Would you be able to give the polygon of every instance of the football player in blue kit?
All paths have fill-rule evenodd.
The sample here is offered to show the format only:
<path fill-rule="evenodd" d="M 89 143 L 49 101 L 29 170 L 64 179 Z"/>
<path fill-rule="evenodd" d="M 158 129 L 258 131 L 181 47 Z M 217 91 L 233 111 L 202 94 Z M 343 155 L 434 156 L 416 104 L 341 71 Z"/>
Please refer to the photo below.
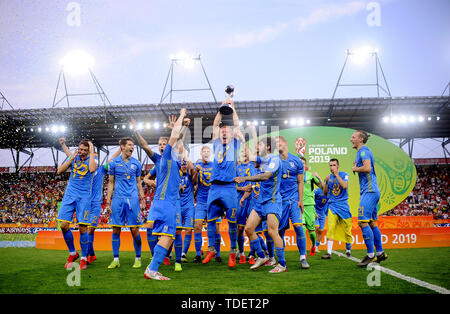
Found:
<path fill-rule="evenodd" d="M 202 263 L 206 265 L 217 253 L 214 245 L 216 240 L 216 220 L 225 214 L 229 224 L 230 250 L 228 266 L 232 268 L 236 265 L 237 225 L 237 209 L 238 205 L 236 185 L 234 181 L 238 160 L 238 156 L 241 143 L 245 141 L 240 130 L 239 119 L 232 99 L 228 99 L 223 102 L 228 103 L 232 109 L 233 127 L 226 125 L 220 126 L 222 119 L 222 115 L 219 110 L 214 120 L 213 127 L 213 148 L 214 156 L 211 183 L 208 195 L 207 208 L 207 216 L 208 252 Z"/>
<path fill-rule="evenodd" d="M 315 204 L 315 208 L 317 216 L 316 218 L 315 225 L 317 235 L 316 242 L 316 252 L 319 253 L 319 248 L 321 240 L 322 240 L 323 232 L 325 226 L 326 218 L 328 211 L 328 205 L 327 201 L 328 201 L 327 195 L 323 194 L 323 189 L 319 188 L 314 189 Z"/>
<path fill-rule="evenodd" d="M 180 138 L 182 124 L 183 120 L 186 115 L 186 109 L 180 109 L 180 115 L 174 124 L 169 140 L 165 148 L 160 161 L 156 190 L 149 214 L 148 220 L 154 222 L 152 233 L 160 238 L 154 249 L 154 254 L 151 262 L 145 270 L 144 275 L 145 279 L 162 280 L 170 280 L 170 278 L 164 276 L 158 271 L 160 266 L 167 254 L 175 238 L 176 228 L 176 220 L 178 207 L 181 178 L 180 173 L 183 149 L 183 144 Z"/>
<path fill-rule="evenodd" d="M 378 208 L 377 208 L 380 197 L 380 192 L 377 181 L 377 177 L 375 171 L 375 163 L 373 154 L 366 144 L 370 135 L 366 132 L 362 130 L 358 130 L 353 133 L 350 140 L 353 148 L 357 150 L 356 159 L 352 169 L 353 173 L 358 173 L 360 189 L 360 202 L 358 210 L 358 225 L 360 226 L 367 249 L 367 254 L 363 260 L 357 265 L 360 267 L 365 267 L 370 263 L 375 260 L 374 245 L 376 250 L 376 262 L 379 263 L 387 259 L 387 256 L 383 250 L 381 233 L 376 223 L 378 218 L 377 214 Z"/>
<path fill-rule="evenodd" d="M 87 260 L 89 237 L 87 231 L 89 224 L 89 217 L 91 197 L 91 185 L 93 174 L 97 169 L 97 165 L 94 158 L 94 151 L 93 144 L 87 140 L 82 140 L 76 150 L 67 161 L 57 168 L 57 174 L 61 174 L 70 168 L 71 172 L 58 215 L 57 220 L 61 223 L 60 226 L 64 239 L 68 247 L 69 252 L 69 256 L 64 267 L 69 269 L 77 258 L 78 260 L 79 254 L 74 247 L 73 236 L 70 225 L 73 221 L 73 216 L 76 212 L 77 223 L 79 228 L 81 253 L 80 269 L 86 269 L 87 265 Z"/>
<path fill-rule="evenodd" d="M 142 243 L 139 228 L 142 224 L 141 209 L 145 209 L 145 203 L 144 194 L 141 182 L 141 165 L 139 161 L 132 156 L 135 147 L 133 139 L 129 137 L 124 137 L 119 140 L 121 155 L 113 159 L 109 164 L 109 178 L 106 205 L 111 211 L 110 224 L 113 228 L 112 236 L 113 260 L 107 268 L 112 269 L 120 267 L 119 257 L 121 228 L 126 226 L 130 228 L 135 251 L 135 261 L 132 268 L 141 268 L 141 251 Z"/>

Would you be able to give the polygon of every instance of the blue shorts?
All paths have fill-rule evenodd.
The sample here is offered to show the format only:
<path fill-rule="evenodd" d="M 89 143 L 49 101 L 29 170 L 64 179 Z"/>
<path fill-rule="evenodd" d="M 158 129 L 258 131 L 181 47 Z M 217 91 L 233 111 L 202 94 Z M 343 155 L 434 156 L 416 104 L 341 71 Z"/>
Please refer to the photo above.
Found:
<path fill-rule="evenodd" d="M 243 205 L 241 208 L 240 203 L 240 199 L 238 199 L 238 203 L 237 220 L 237 224 L 240 226 L 245 226 L 249 213 L 249 209 L 251 201 L 248 197 L 243 203 Z"/>
<path fill-rule="evenodd" d="M 262 222 L 255 228 L 255 232 L 257 233 L 261 233 L 269 231 L 268 230 L 267 226 L 267 222 L 265 219 L 264 221 L 260 221 Z"/>
<path fill-rule="evenodd" d="M 281 219 L 279 225 L 279 230 L 284 230 L 289 229 L 290 225 L 289 222 L 289 218 L 294 226 L 301 225 L 302 225 L 302 217 L 301 210 L 298 206 L 298 201 L 294 200 L 283 200 L 282 203 L 282 214 Z"/>
<path fill-rule="evenodd" d="M 319 212 L 316 209 L 316 212 L 318 216 L 316 219 L 315 224 L 318 228 L 318 230 L 323 231 L 325 226 L 326 218 L 326 214 L 324 211 L 323 213 Z"/>
<path fill-rule="evenodd" d="M 263 221 L 267 220 L 267 216 L 270 214 L 274 214 L 279 223 L 280 222 L 282 214 L 282 203 L 281 201 L 273 202 L 270 200 L 264 203 L 260 203 L 256 206 L 255 210 L 261 219 Z"/>
<path fill-rule="evenodd" d="M 76 214 L 77 223 L 83 225 L 89 225 L 90 223 L 89 218 L 89 214 L 91 205 L 91 201 L 90 197 L 85 198 L 79 197 L 73 197 L 68 195 L 64 195 L 58 215 L 57 220 L 59 221 L 63 221 L 71 223 L 73 222 L 73 216 L 75 212 Z"/>
<path fill-rule="evenodd" d="M 102 208 L 101 209 L 102 201 L 91 201 L 91 205 L 89 218 L 90 226 L 96 228 L 98 225 L 98 220 L 100 216 Z"/>
<path fill-rule="evenodd" d="M 195 208 L 193 204 L 188 204 L 187 206 L 183 207 L 181 207 L 180 211 L 180 215 L 179 216 L 177 211 L 177 228 L 188 229 L 193 229 L 194 227 L 194 216 Z"/>
<path fill-rule="evenodd" d="M 360 201 L 358 211 L 358 221 L 361 222 L 369 222 L 373 220 L 377 220 L 378 219 L 377 212 L 377 207 L 379 200 L 380 196 L 380 192 L 365 192 L 367 193 L 363 193 L 360 197 Z"/>
<path fill-rule="evenodd" d="M 236 218 L 237 211 L 237 192 L 235 183 L 231 183 L 222 185 L 216 184 L 211 184 L 208 195 L 207 208 L 207 216 L 208 222 L 215 220 L 226 215 L 227 219 L 230 223 L 237 223 L 237 216 Z"/>
<path fill-rule="evenodd" d="M 177 204 L 172 202 L 168 200 L 154 200 L 152 203 L 151 208 L 148 215 L 148 221 L 153 223 L 153 229 L 152 234 L 158 236 L 165 235 L 173 238 L 174 240 L 177 224 L 176 220 L 177 216 Z"/>
<path fill-rule="evenodd" d="M 206 218 L 207 220 L 207 203 L 200 202 L 197 202 L 196 206 L 195 204 L 195 213 L 194 218 L 195 216 L 195 221 L 200 220 L 203 222 Z"/>
<path fill-rule="evenodd" d="M 143 224 L 141 216 L 140 208 L 139 197 L 127 198 L 113 197 L 111 204 L 111 215 L 109 225 L 116 227 L 126 227 L 124 226 L 133 227 L 137 227 Z"/>

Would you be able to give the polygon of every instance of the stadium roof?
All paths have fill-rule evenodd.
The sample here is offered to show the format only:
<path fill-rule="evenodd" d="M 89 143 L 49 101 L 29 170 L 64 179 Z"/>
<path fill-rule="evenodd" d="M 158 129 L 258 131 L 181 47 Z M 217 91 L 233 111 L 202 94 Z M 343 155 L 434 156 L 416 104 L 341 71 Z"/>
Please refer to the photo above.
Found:
<path fill-rule="evenodd" d="M 299 117 L 310 120 L 310 126 L 333 126 L 364 130 L 388 139 L 397 138 L 429 138 L 448 137 L 450 133 L 450 119 L 449 114 L 450 96 L 425 96 L 421 97 L 352 98 L 329 99 L 279 100 L 245 101 L 236 101 L 235 106 L 241 120 L 264 120 L 266 126 L 278 125 L 282 129 L 292 127 L 284 121 Z M 169 129 L 162 127 L 168 115 L 178 115 L 180 107 L 188 108 L 188 115 L 191 119 L 202 118 L 202 130 L 211 125 L 219 105 L 210 101 L 201 103 L 167 104 L 138 104 L 113 106 L 79 107 L 63 107 L 19 110 L 0 110 L 0 148 L 8 148 L 21 149 L 29 147 L 59 147 L 57 133 L 48 132 L 44 129 L 53 125 L 65 125 L 67 129 L 65 135 L 68 146 L 75 146 L 81 138 L 92 139 L 97 147 L 116 145 L 120 137 L 132 135 L 128 125 L 131 117 L 143 123 L 159 121 L 161 128 L 143 129 L 141 132 L 149 144 L 155 144 L 160 136 L 169 135 Z M 400 116 L 421 115 L 425 121 L 418 123 L 384 123 L 382 118 L 391 114 Z M 204 138 L 202 142 L 207 142 L 211 139 Z M 194 135 L 194 126 L 190 130 Z M 37 132 L 40 126 L 42 132 Z"/>

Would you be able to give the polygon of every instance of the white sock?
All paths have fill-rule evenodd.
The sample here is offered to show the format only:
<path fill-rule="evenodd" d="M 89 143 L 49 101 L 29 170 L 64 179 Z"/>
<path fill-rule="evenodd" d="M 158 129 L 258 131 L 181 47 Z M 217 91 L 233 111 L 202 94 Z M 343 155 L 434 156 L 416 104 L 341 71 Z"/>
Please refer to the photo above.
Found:
<path fill-rule="evenodd" d="M 119 259 L 118 257 L 114 257 L 114 261 L 117 261 L 118 263 Z"/>
<path fill-rule="evenodd" d="M 76 251 L 72 252 L 69 252 L 69 255 L 73 256 L 76 255 Z"/>
<path fill-rule="evenodd" d="M 306 259 L 306 256 L 304 255 L 300 255 L 300 260 L 302 260 Z"/>
<path fill-rule="evenodd" d="M 370 258 L 374 258 L 375 254 L 373 253 L 367 253 L 367 256 Z"/>
<path fill-rule="evenodd" d="M 327 243 L 327 253 L 331 255 L 332 254 L 333 240 L 328 240 Z"/>
<path fill-rule="evenodd" d="M 140 257 L 136 257 L 135 260 L 139 260 L 140 262 L 141 258 Z"/>
<path fill-rule="evenodd" d="M 346 253 L 351 253 L 351 250 L 346 250 Z"/>
<path fill-rule="evenodd" d="M 85 260 L 86 262 L 87 258 L 85 257 L 81 257 L 81 260 Z"/>
<path fill-rule="evenodd" d="M 376 256 L 380 256 L 384 251 L 379 251 L 381 252 L 376 252 Z"/>

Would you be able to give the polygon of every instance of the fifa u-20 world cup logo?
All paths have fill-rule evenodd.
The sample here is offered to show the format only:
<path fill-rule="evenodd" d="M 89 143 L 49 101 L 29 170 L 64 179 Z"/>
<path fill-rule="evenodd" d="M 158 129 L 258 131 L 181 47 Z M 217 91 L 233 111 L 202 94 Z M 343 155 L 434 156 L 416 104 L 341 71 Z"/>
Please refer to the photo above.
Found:
<path fill-rule="evenodd" d="M 295 142 L 295 147 L 296 151 L 299 155 L 304 156 L 306 151 L 306 139 L 302 137 L 298 137 Z"/>

